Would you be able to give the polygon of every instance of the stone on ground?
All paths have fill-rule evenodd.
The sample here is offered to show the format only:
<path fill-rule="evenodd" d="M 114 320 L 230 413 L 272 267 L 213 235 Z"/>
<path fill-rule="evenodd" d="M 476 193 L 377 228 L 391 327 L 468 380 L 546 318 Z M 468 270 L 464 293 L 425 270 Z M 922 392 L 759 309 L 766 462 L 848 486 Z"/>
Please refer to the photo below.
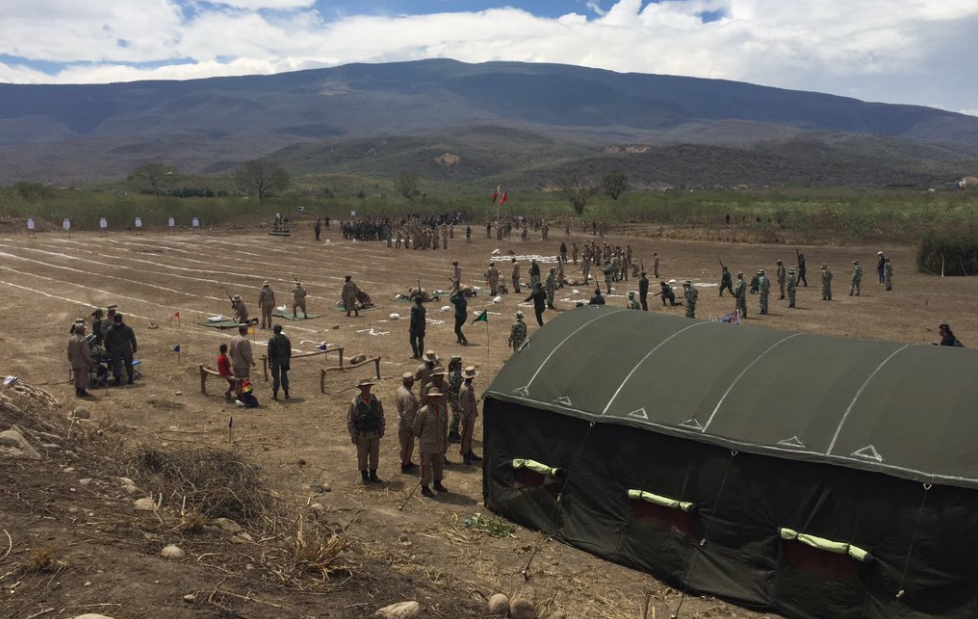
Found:
<path fill-rule="evenodd" d="M 504 593 L 496 593 L 489 597 L 488 602 L 488 609 L 490 614 L 504 616 L 508 614 L 509 608 L 509 599 Z"/>
<path fill-rule="evenodd" d="M 387 606 L 377 610 L 373 616 L 380 619 L 416 619 L 420 614 L 420 604 L 416 601 L 408 601 Z"/>
<path fill-rule="evenodd" d="M 20 432 L 11 429 L 0 433 L 0 457 L 6 457 L 14 459 L 21 459 L 38 460 L 42 459 L 41 454 L 31 445 L 26 440 Z"/>
<path fill-rule="evenodd" d="M 534 605 L 531 601 L 521 598 L 514 598 L 510 603 L 510 614 L 513 619 L 535 619 L 536 614 Z"/>
<path fill-rule="evenodd" d="M 163 548 L 161 552 L 161 556 L 168 559 L 173 559 L 177 560 L 185 558 L 185 551 L 174 545 L 170 545 Z"/>

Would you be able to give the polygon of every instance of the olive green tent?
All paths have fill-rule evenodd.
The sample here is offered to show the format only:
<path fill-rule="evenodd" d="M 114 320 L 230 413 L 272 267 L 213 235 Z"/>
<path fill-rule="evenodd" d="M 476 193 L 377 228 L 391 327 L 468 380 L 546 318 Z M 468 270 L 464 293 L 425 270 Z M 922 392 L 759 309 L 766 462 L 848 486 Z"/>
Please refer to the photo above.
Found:
<path fill-rule="evenodd" d="M 610 308 L 587 307 L 571 311 L 549 322 L 509 361 L 486 392 L 484 493 L 488 508 L 606 558 L 649 571 L 685 590 L 711 594 L 800 617 L 978 617 L 978 454 L 978 354 L 969 350 L 792 333 Z"/>

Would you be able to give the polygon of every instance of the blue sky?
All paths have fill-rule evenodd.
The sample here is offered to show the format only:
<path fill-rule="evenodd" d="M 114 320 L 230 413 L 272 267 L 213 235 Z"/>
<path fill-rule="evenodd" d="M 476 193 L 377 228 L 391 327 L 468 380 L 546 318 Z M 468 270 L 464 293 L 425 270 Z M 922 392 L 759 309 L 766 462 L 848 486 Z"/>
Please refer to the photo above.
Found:
<path fill-rule="evenodd" d="M 499 60 L 564 63 L 620 71 L 722 78 L 787 88 L 825 92 L 874 101 L 913 103 L 978 114 L 978 90 L 969 79 L 978 53 L 978 0 L 652 0 L 228 0 L 205 2 L 197 0 L 0 0 L 0 83 L 97 83 L 146 79 L 184 79 L 224 75 L 264 74 L 358 62 L 382 62 L 444 57 L 470 62 Z"/>

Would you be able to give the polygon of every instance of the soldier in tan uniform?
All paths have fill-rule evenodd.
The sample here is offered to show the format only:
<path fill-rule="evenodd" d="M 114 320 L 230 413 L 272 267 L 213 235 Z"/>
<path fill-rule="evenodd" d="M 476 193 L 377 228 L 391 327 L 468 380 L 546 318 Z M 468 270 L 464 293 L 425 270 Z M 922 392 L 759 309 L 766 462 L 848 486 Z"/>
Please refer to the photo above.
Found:
<path fill-rule="evenodd" d="M 264 281 L 259 296 L 258 303 L 261 310 L 262 317 L 261 322 L 261 329 L 268 329 L 272 327 L 272 322 L 275 305 L 275 295 L 268 281 Z"/>
<path fill-rule="evenodd" d="M 513 269 L 512 270 L 512 279 L 513 289 L 515 294 L 519 294 L 521 291 L 519 282 L 520 280 L 520 268 L 516 258 L 512 258 Z"/>
<path fill-rule="evenodd" d="M 427 350 L 424 355 L 424 361 L 417 369 L 414 375 L 414 380 L 419 383 L 419 394 L 423 394 L 427 386 L 431 381 L 431 375 L 438 362 L 438 358 L 434 350 Z"/>
<path fill-rule="evenodd" d="M 293 297 L 293 303 L 292 307 L 293 311 L 293 317 L 297 319 L 297 309 L 301 309 L 303 313 L 304 318 L 308 318 L 306 307 L 306 302 L 307 292 L 298 280 L 294 283 L 296 284 L 292 291 Z"/>
<path fill-rule="evenodd" d="M 499 280 L 499 271 L 495 266 L 494 262 L 490 262 L 489 267 L 485 274 L 486 281 L 487 281 L 490 288 L 491 295 L 496 297 Z"/>
<path fill-rule="evenodd" d="M 430 389 L 428 393 L 429 402 L 418 411 L 413 426 L 413 432 L 419 443 L 419 450 L 421 454 L 421 479 L 422 495 L 430 498 L 435 496 L 428 486 L 434 478 L 434 489 L 441 493 L 449 492 L 441 483 L 444 475 L 444 453 L 447 446 L 446 438 L 448 427 L 448 419 L 442 392 L 437 389 Z"/>
<path fill-rule="evenodd" d="M 358 464 L 362 479 L 364 485 L 381 482 L 377 475 L 380 440 L 385 435 L 386 423 L 382 404 L 376 396 L 370 393 L 371 387 L 375 384 L 369 379 L 361 379 L 356 385 L 360 390 L 360 394 L 353 399 L 348 410 L 347 428 L 353 444 L 357 446 Z"/>
<path fill-rule="evenodd" d="M 478 415 L 476 395 L 472 381 L 478 374 L 474 366 L 467 366 L 463 373 L 464 380 L 459 393 L 459 403 L 461 411 L 460 424 L 462 428 L 461 453 L 465 464 L 470 465 L 483 459 L 476 455 L 472 452 L 472 444 L 475 426 L 475 421 Z"/>
<path fill-rule="evenodd" d="M 460 267 L 458 261 L 453 261 L 453 273 L 451 278 L 452 284 L 452 291 L 460 289 L 461 285 L 462 272 Z"/>
<path fill-rule="evenodd" d="M 415 445 L 415 438 L 413 432 L 413 425 L 419 405 L 418 399 L 412 390 L 414 382 L 414 376 L 411 372 L 407 372 L 402 375 L 402 385 L 397 389 L 395 397 L 399 423 L 398 432 L 401 450 L 401 472 L 406 474 L 418 466 L 411 461 Z"/>
<path fill-rule="evenodd" d="M 249 320 L 249 315 L 248 310 L 241 296 L 237 294 L 231 298 L 231 302 L 235 320 L 240 324 L 247 324 Z"/>
<path fill-rule="evenodd" d="M 101 322 L 101 326 L 100 333 L 103 340 L 105 335 L 108 330 L 114 323 L 114 317 L 117 312 L 118 306 L 113 304 L 107 306 L 107 312 L 105 318 Z"/>
<path fill-rule="evenodd" d="M 255 366 L 253 356 L 251 343 L 247 336 L 249 328 L 245 325 L 240 325 L 238 334 L 232 338 L 229 351 L 232 364 L 232 373 L 236 380 L 235 391 L 237 396 L 240 397 L 242 381 L 250 378 L 250 368 Z"/>
<path fill-rule="evenodd" d="M 67 348 L 67 356 L 72 368 L 76 393 L 76 397 L 91 397 L 87 390 L 92 364 L 91 349 L 86 337 L 84 320 L 75 321 L 72 336 L 69 340 Z"/>
<path fill-rule="evenodd" d="M 357 285 L 352 281 L 352 277 L 350 275 L 346 275 L 344 284 L 341 293 L 341 299 L 348 317 L 350 316 L 350 312 L 353 311 L 357 317 L 359 314 L 356 301 Z"/>

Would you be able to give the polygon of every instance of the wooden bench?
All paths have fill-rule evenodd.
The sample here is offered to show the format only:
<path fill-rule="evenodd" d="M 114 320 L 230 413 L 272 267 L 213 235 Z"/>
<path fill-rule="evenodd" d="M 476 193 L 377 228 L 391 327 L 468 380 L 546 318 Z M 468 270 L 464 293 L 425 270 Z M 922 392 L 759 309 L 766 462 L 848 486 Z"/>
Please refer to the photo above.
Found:
<path fill-rule="evenodd" d="M 339 364 L 338 368 L 342 369 L 344 365 L 344 347 L 336 347 L 323 350 L 318 350 L 313 352 L 296 354 L 291 357 L 292 360 L 317 356 L 326 356 L 330 353 L 334 353 L 335 352 L 339 354 Z M 269 378 L 268 374 L 269 362 L 267 355 L 263 355 L 260 359 L 261 359 L 263 370 L 263 377 L 265 382 L 268 382 Z"/>
<path fill-rule="evenodd" d="M 220 378 L 223 381 L 227 382 L 227 377 L 221 376 L 217 371 L 207 368 L 202 364 L 199 365 L 201 394 L 207 395 L 206 384 L 208 377 L 213 376 Z"/>
<path fill-rule="evenodd" d="M 375 366 L 376 379 L 381 380 L 381 373 L 380 368 L 381 356 L 372 358 L 369 358 L 359 363 L 349 365 L 345 367 L 333 367 L 321 369 L 321 376 L 320 383 L 321 393 L 326 394 L 325 381 L 328 371 L 347 371 L 359 368 L 373 363 Z"/>

